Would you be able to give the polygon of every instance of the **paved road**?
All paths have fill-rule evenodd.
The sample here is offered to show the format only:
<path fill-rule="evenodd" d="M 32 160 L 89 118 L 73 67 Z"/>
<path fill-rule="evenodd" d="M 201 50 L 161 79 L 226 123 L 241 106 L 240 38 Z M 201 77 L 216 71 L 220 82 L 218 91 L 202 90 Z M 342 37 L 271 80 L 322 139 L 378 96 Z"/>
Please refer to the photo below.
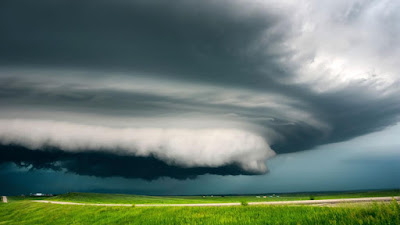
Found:
<path fill-rule="evenodd" d="M 247 204 L 252 205 L 287 205 L 292 204 L 303 205 L 312 204 L 310 205 L 331 204 L 349 203 L 368 202 L 378 201 L 381 202 L 388 201 L 392 201 L 393 197 L 368 197 L 370 198 L 359 198 L 337 199 L 315 200 L 284 201 L 280 201 L 258 202 L 251 202 Z M 155 207 L 176 206 L 196 207 L 215 206 L 233 206 L 242 205 L 239 203 L 201 203 L 197 204 L 135 204 L 136 207 Z M 33 200 L 34 202 L 49 203 L 53 204 L 74 205 L 78 205 L 101 206 L 122 206 L 131 207 L 133 204 L 103 204 L 85 203 L 63 202 L 55 201 L 37 200 Z M 400 201 L 400 196 L 396 196 L 398 197 L 394 197 L 398 201 Z"/>
<path fill-rule="evenodd" d="M 7 197 L 6 196 L 2 196 L 2 200 L 4 203 L 8 203 Z"/>

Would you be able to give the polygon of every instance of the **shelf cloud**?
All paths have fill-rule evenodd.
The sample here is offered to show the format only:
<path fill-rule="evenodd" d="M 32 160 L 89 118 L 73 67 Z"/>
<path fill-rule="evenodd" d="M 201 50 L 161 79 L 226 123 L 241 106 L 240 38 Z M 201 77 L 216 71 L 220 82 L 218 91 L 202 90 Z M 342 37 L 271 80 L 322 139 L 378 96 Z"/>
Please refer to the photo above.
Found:
<path fill-rule="evenodd" d="M 320 145 L 344 141 L 394 125 L 400 120 L 400 80 L 397 60 L 400 56 L 399 3 L 394 1 L 249 1 L 103 1 L 53 1 L 47 0 L 21 1 L 2 1 L 0 9 L 0 112 L 0 163 L 11 162 L 31 168 L 46 168 L 86 175 L 154 179 L 167 176 L 179 179 L 192 178 L 202 174 L 239 175 L 263 174 L 268 171 L 267 160 L 277 154 L 308 150 Z"/>
<path fill-rule="evenodd" d="M 198 130 L 182 129 L 172 129 L 146 128 L 134 129 L 128 128 L 122 129 L 47 121 L 5 120 L 0 120 L 0 139 L 3 145 L 21 145 L 31 149 L 42 149 L 48 147 L 54 147 L 69 152 L 81 152 L 90 151 L 109 152 L 120 155 L 147 157 L 152 156 L 171 165 L 185 167 L 217 167 L 235 163 L 241 166 L 243 170 L 252 171 L 259 173 L 267 172 L 264 161 L 275 154 L 262 137 L 244 131 L 228 129 L 202 129 Z"/>

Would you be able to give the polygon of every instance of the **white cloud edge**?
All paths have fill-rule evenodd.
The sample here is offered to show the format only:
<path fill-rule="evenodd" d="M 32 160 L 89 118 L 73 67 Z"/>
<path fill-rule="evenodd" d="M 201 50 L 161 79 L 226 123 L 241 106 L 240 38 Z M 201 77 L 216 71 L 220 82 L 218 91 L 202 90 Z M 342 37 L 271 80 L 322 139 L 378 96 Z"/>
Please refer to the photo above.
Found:
<path fill-rule="evenodd" d="M 275 156 L 275 152 L 271 149 L 265 139 L 258 135 L 245 130 L 230 128 L 208 128 L 204 129 L 164 128 L 114 128 L 101 126 L 85 125 L 56 121 L 18 119 L 10 120 L 0 119 L 0 144 L 18 144 L 34 150 L 39 150 L 46 146 L 55 147 L 67 152 L 104 151 L 115 154 L 147 157 L 152 156 L 169 164 L 185 167 L 217 167 L 235 163 L 247 171 L 261 173 L 268 171 L 264 162 L 269 158 Z"/>

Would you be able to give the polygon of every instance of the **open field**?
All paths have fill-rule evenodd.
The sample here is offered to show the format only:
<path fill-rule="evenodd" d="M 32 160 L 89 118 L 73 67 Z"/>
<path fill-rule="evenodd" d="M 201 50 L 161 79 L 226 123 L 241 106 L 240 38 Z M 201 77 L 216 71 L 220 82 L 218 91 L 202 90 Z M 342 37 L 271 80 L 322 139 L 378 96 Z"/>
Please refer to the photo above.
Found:
<path fill-rule="evenodd" d="M 8 203 L 0 203 L 0 224 L 400 224 L 400 207 L 398 203 L 394 201 L 390 203 L 379 203 L 356 205 L 351 204 L 338 207 L 300 206 L 240 206 L 218 207 L 115 207 L 90 206 L 68 205 L 60 205 L 37 203 L 26 200 L 15 200 Z"/>
<path fill-rule="evenodd" d="M 60 201 L 67 202 L 92 203 L 132 204 L 178 204 L 211 203 L 221 203 L 240 202 L 244 201 L 249 202 L 280 201 L 309 200 L 310 198 L 310 194 L 280 194 L 279 197 L 268 197 L 271 196 L 266 194 L 267 198 L 263 198 L 263 195 L 225 196 L 226 197 L 219 196 L 207 197 L 199 196 L 145 196 L 137 195 L 115 194 L 82 193 L 69 193 L 52 197 L 32 198 L 38 200 Z M 358 192 L 332 193 L 320 193 L 313 194 L 315 200 L 330 199 L 352 198 L 373 197 L 387 197 L 400 196 L 400 190 L 391 190 L 389 191 L 380 191 Z M 9 200 L 15 198 L 10 196 Z M 24 198 L 16 197 L 20 199 Z M 260 196 L 260 198 L 255 197 Z"/>
<path fill-rule="evenodd" d="M 292 194 L 282 195 L 278 198 L 257 198 L 253 195 L 245 196 L 217 196 L 204 198 L 200 196 L 144 196 L 113 194 L 70 193 L 52 197 L 31 197 L 9 196 L 8 203 L 0 203 L 0 224 L 400 224 L 400 207 L 398 202 L 394 201 L 383 203 L 354 203 L 338 204 L 333 207 L 318 204 L 314 205 L 254 205 L 244 206 L 240 205 L 219 207 L 212 206 L 206 207 L 169 207 L 126 207 L 116 206 L 112 207 L 102 206 L 72 205 L 49 204 L 35 202 L 31 200 L 39 200 L 92 203 L 137 204 L 177 204 L 206 203 L 229 203 L 245 201 L 252 202 L 268 201 L 277 203 L 284 201 L 309 200 L 311 194 Z M 331 199 L 389 196 L 399 196 L 399 190 L 381 191 L 352 193 L 322 194 L 314 194 L 314 199 Z"/>

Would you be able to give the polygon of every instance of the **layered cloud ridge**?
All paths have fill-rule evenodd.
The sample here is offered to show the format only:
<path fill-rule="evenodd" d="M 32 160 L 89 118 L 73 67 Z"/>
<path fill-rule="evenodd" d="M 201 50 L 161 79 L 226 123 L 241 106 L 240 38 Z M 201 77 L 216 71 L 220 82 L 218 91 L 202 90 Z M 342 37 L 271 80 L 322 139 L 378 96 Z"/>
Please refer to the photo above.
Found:
<path fill-rule="evenodd" d="M 236 163 L 249 172 L 260 173 L 266 173 L 265 160 L 275 155 L 263 138 L 249 132 L 232 129 L 176 129 L 142 128 L 138 129 L 126 128 L 114 128 L 48 121 L 22 120 L 0 120 L 0 140 L 3 145 L 15 144 L 22 145 L 31 149 L 43 149 L 47 147 L 53 147 L 70 152 L 103 151 L 123 155 L 130 155 L 144 157 L 153 156 L 172 165 L 187 167 L 217 167 L 229 164 Z"/>

